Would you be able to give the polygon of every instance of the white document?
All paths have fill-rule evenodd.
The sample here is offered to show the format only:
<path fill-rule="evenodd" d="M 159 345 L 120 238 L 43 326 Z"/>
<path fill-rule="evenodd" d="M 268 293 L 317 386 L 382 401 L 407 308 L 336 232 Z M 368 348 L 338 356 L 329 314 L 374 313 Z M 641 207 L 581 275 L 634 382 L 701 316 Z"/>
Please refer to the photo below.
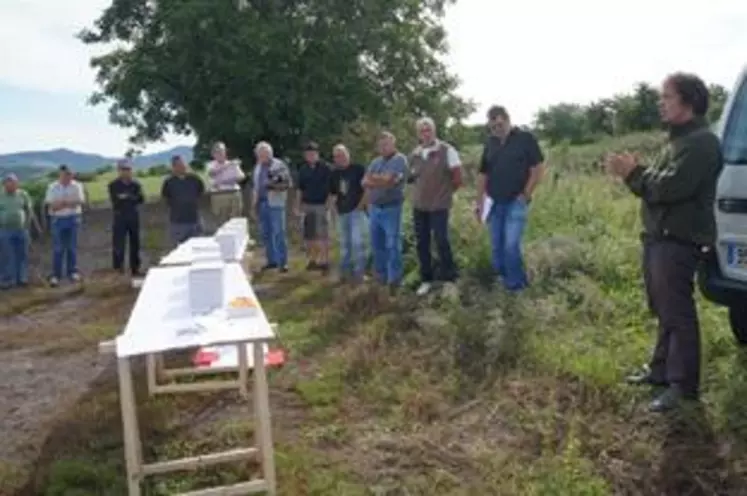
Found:
<path fill-rule="evenodd" d="M 493 206 L 493 201 L 491 197 L 486 194 L 482 206 L 481 218 L 481 222 L 486 225 L 488 217 Z"/>

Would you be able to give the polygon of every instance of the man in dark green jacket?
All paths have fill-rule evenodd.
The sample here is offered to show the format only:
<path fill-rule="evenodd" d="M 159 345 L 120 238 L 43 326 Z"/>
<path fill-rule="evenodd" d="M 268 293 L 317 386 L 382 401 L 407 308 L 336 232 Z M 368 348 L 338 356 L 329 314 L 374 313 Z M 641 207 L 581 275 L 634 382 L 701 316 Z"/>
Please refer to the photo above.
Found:
<path fill-rule="evenodd" d="M 669 410 L 679 405 L 682 399 L 698 399 L 700 378 L 700 332 L 694 296 L 694 276 L 703 251 L 715 241 L 714 205 L 716 185 L 723 164 L 719 140 L 709 129 L 705 120 L 709 99 L 707 87 L 699 77 L 690 74 L 676 73 L 664 80 L 660 100 L 660 114 L 670 130 L 668 143 L 651 166 L 644 166 L 631 154 L 609 156 L 606 165 L 610 173 L 624 180 L 629 189 L 642 200 L 643 240 L 643 268 L 645 285 L 650 306 L 659 321 L 658 339 L 649 367 L 641 373 L 628 378 L 631 383 L 666 387 L 665 391 L 650 404 L 652 411 Z"/>

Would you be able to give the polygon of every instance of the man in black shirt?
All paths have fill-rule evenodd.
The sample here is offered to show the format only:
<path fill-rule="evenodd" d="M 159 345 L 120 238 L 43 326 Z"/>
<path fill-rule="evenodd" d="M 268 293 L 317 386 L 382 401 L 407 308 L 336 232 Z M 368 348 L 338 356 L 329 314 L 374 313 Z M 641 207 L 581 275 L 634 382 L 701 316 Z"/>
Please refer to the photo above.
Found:
<path fill-rule="evenodd" d="M 133 276 L 138 276 L 140 269 L 140 237 L 139 206 L 144 200 L 140 183 L 132 177 L 132 164 L 127 160 L 123 160 L 118 163 L 119 177 L 108 184 L 109 197 L 113 212 L 112 239 L 112 246 L 113 266 L 114 270 L 122 272 L 124 265 L 125 248 L 129 243 L 129 268 Z"/>
<path fill-rule="evenodd" d="M 320 270 L 327 273 L 329 266 L 328 223 L 328 215 L 327 202 L 329 198 L 331 173 L 331 169 L 328 164 L 320 160 L 318 147 L 316 143 L 310 142 L 305 146 L 304 155 L 306 163 L 302 165 L 299 171 L 298 186 L 300 194 L 296 195 L 296 206 L 295 211 L 298 216 L 303 216 L 303 233 L 308 249 L 307 253 L 308 261 L 307 270 Z"/>
<path fill-rule="evenodd" d="M 198 175 L 188 170 L 187 166 L 181 156 L 173 156 L 172 161 L 172 173 L 164 182 L 162 186 L 161 195 L 169 207 L 169 218 L 170 224 L 169 228 L 172 245 L 177 245 L 194 236 L 202 234 L 202 225 L 199 212 L 199 202 L 205 191 L 204 183 Z"/>
<path fill-rule="evenodd" d="M 365 191 L 361 184 L 366 172 L 365 167 L 359 164 L 351 164 L 349 151 L 344 145 L 339 144 L 333 148 L 333 156 L 336 167 L 332 173 L 330 185 L 330 193 L 335 202 L 338 217 L 340 252 L 340 276 L 342 280 L 351 279 L 357 283 L 363 280 L 366 263 L 365 235 L 367 228 L 367 220 L 365 212 Z"/>
<path fill-rule="evenodd" d="M 491 133 L 483 149 L 479 173 L 477 205 L 475 209 L 479 219 L 488 224 L 492 248 L 492 265 L 497 274 L 502 278 L 505 288 L 510 291 L 518 291 L 524 289 L 528 284 L 523 261 L 521 246 L 522 237 L 528 214 L 528 208 L 534 190 L 542 175 L 544 158 L 536 138 L 530 133 L 512 125 L 506 109 L 498 106 L 492 106 L 488 113 L 488 123 Z"/>

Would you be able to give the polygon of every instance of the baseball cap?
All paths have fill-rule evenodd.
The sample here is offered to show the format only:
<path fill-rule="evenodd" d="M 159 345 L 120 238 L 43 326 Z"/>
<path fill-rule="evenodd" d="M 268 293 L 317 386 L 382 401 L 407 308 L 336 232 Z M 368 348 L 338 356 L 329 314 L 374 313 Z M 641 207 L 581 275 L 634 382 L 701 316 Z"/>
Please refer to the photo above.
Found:
<path fill-rule="evenodd" d="M 308 141 L 304 147 L 304 151 L 319 151 L 319 147 L 317 143 L 313 141 Z"/>
<path fill-rule="evenodd" d="M 16 174 L 12 173 L 7 173 L 2 177 L 3 182 L 10 181 L 18 181 L 18 178 Z"/>
<path fill-rule="evenodd" d="M 133 168 L 132 163 L 127 159 L 119 159 L 117 163 L 117 168 L 119 169 L 123 169 L 127 170 Z"/>

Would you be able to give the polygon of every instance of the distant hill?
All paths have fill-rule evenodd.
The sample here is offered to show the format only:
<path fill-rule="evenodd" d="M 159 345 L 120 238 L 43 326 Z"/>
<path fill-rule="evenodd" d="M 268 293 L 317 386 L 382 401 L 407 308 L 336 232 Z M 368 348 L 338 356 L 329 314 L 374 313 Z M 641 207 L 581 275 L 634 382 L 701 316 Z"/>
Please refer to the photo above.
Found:
<path fill-rule="evenodd" d="M 95 154 L 89 154 L 61 148 L 47 151 L 29 151 L 0 155 L 0 171 L 11 171 L 24 176 L 37 175 L 62 164 L 67 164 L 77 172 L 91 172 L 102 167 L 115 164 L 118 159 Z M 157 165 L 168 164 L 172 155 L 181 155 L 188 163 L 193 157 L 192 147 L 180 146 L 165 151 L 136 157 L 133 161 L 135 168 L 147 168 Z"/>
<path fill-rule="evenodd" d="M 25 181 L 46 174 L 49 170 L 48 168 L 32 166 L 14 167 L 0 166 L 0 177 L 1 177 L 8 173 L 14 173 L 21 181 Z"/>

